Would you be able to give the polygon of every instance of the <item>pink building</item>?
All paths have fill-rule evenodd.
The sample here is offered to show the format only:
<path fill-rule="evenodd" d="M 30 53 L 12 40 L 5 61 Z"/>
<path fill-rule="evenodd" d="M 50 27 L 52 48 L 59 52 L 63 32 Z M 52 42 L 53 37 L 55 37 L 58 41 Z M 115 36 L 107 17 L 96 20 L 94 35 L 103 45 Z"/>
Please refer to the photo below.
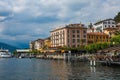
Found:
<path fill-rule="evenodd" d="M 78 47 L 82 45 L 86 45 L 87 43 L 87 28 L 82 24 L 68 24 L 70 25 L 66 25 L 65 27 L 55 29 L 51 31 L 50 30 L 51 40 L 51 47 L 64 47 L 62 46 L 71 47 Z"/>

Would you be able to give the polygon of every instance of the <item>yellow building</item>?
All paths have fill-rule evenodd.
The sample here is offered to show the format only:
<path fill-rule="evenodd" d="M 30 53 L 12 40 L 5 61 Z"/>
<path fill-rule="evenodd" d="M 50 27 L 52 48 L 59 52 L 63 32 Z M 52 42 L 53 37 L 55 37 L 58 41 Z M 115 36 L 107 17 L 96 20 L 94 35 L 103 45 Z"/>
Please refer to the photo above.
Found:
<path fill-rule="evenodd" d="M 50 46 L 51 48 L 51 41 L 49 36 L 48 38 L 44 39 L 44 45 L 49 48 Z"/>
<path fill-rule="evenodd" d="M 91 33 L 87 33 L 87 43 L 90 44 L 101 42 L 109 42 L 110 40 L 109 35 L 102 32 L 89 32 Z"/>

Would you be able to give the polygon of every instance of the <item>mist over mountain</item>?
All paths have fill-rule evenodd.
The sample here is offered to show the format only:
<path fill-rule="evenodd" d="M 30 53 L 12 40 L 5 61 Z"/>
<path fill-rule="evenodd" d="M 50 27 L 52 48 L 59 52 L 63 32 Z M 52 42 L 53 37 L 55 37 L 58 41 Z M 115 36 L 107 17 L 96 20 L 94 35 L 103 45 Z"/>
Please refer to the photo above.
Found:
<path fill-rule="evenodd" d="M 11 52 L 15 51 L 18 47 L 13 46 L 2 42 L 0 42 L 0 49 L 7 49 Z"/>

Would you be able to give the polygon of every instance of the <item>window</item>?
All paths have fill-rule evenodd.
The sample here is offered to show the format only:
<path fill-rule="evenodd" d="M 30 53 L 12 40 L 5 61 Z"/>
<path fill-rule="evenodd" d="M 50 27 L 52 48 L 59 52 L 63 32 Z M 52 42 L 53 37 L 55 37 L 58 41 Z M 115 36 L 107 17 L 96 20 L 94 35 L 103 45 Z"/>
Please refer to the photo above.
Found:
<path fill-rule="evenodd" d="M 86 38 L 86 35 L 83 35 L 84 38 Z"/>
<path fill-rule="evenodd" d="M 69 33 L 69 30 L 66 31 Z"/>
<path fill-rule="evenodd" d="M 86 30 L 84 30 L 83 33 L 86 33 Z"/>
<path fill-rule="evenodd" d="M 81 37 L 79 36 L 81 35 L 77 35 L 77 38 Z"/>
<path fill-rule="evenodd" d="M 98 39 L 98 36 L 95 38 Z"/>
<path fill-rule="evenodd" d="M 80 39 L 77 39 L 78 44 L 80 41 Z"/>
<path fill-rule="evenodd" d="M 106 24 L 105 27 L 106 29 Z"/>
<path fill-rule="evenodd" d="M 75 43 L 75 39 L 73 39 L 72 42 Z"/>
<path fill-rule="evenodd" d="M 88 37 L 89 39 L 92 38 L 92 36 L 90 37 L 91 36 Z"/>
<path fill-rule="evenodd" d="M 72 30 L 73 33 L 75 33 L 75 30 Z"/>
<path fill-rule="evenodd" d="M 80 45 L 77 45 L 77 47 L 80 47 Z"/>
<path fill-rule="evenodd" d="M 110 22 L 107 23 L 110 24 Z"/>
<path fill-rule="evenodd" d="M 77 34 L 78 33 L 81 31 L 77 30 Z"/>
<path fill-rule="evenodd" d="M 69 39 L 69 34 L 68 37 Z"/>
<path fill-rule="evenodd" d="M 72 47 L 75 47 L 75 45 L 72 45 Z"/>
<path fill-rule="evenodd" d="M 112 24 L 115 24 L 115 22 L 112 22 Z"/>
<path fill-rule="evenodd" d="M 75 38 L 75 35 L 73 35 L 73 38 Z"/>
<path fill-rule="evenodd" d="M 85 43 L 86 43 L 86 39 L 83 39 L 82 42 Z"/>

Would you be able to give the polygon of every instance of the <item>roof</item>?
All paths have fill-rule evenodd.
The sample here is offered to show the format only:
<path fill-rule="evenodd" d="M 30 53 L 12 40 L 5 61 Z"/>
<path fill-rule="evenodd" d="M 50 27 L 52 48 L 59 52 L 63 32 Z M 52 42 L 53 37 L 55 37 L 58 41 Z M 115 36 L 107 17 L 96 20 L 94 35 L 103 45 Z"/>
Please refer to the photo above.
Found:
<path fill-rule="evenodd" d="M 30 44 L 34 44 L 36 42 L 44 42 L 44 39 L 36 39 L 38 40 L 31 41 Z"/>
<path fill-rule="evenodd" d="M 97 22 L 93 24 L 95 25 L 99 24 L 105 21 L 113 20 L 115 19 L 110 18 L 109 19 L 105 19 Z"/>
<path fill-rule="evenodd" d="M 111 47 L 106 48 L 101 50 L 96 51 L 99 52 L 111 52 L 120 51 L 120 44 L 116 45 L 114 45 Z"/>
<path fill-rule="evenodd" d="M 119 22 L 116 26 L 116 27 L 120 27 L 120 23 Z"/>
<path fill-rule="evenodd" d="M 40 42 L 45 40 L 43 39 L 38 39 L 36 41 L 35 39 L 35 43 L 37 41 Z"/>
<path fill-rule="evenodd" d="M 120 23 L 116 24 L 120 26 Z"/>
<path fill-rule="evenodd" d="M 48 37 L 43 40 L 50 40 L 50 37 Z"/>
<path fill-rule="evenodd" d="M 31 50 L 27 49 L 16 49 L 17 52 L 29 52 Z"/>
<path fill-rule="evenodd" d="M 87 33 L 87 35 L 101 35 L 110 36 L 102 32 L 89 32 L 91 33 Z"/>
<path fill-rule="evenodd" d="M 70 24 L 68 25 L 63 26 L 65 27 L 58 28 L 51 31 L 49 32 L 51 32 L 62 29 L 69 28 L 80 28 L 87 29 L 87 26 L 86 28 L 84 24 Z"/>

